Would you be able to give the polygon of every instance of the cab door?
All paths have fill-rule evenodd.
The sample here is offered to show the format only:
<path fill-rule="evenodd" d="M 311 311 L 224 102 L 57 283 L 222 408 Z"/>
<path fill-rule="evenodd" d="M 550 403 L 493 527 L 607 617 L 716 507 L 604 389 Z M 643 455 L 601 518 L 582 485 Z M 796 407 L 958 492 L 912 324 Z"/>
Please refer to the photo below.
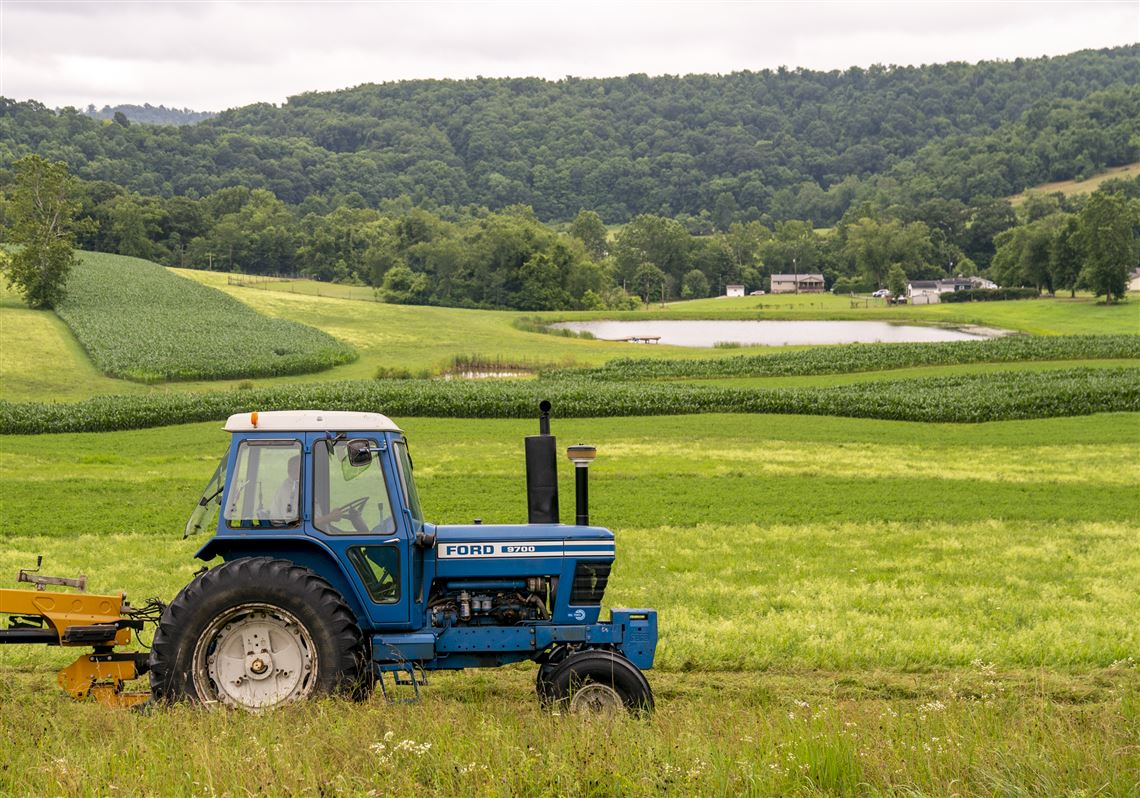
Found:
<path fill-rule="evenodd" d="M 310 455 L 311 486 L 304 504 L 306 532 L 325 543 L 337 556 L 345 572 L 359 588 L 360 596 L 373 629 L 410 629 L 410 575 L 409 538 L 399 502 L 400 490 L 389 447 L 382 433 L 371 432 L 333 438 L 323 433 L 309 433 L 307 442 Z M 347 441 L 351 439 L 367 439 L 376 450 L 366 465 L 353 465 L 349 462 Z"/>

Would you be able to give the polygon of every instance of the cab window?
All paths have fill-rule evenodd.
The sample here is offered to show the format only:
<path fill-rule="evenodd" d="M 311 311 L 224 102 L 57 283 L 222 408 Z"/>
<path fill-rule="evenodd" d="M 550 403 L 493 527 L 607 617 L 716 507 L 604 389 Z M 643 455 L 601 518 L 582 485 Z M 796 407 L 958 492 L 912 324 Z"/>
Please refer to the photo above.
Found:
<path fill-rule="evenodd" d="M 409 510 L 417 532 L 423 525 L 423 515 L 413 473 L 413 464 L 405 441 L 395 441 L 394 447 L 405 503 Z"/>
<path fill-rule="evenodd" d="M 290 526 L 298 524 L 300 519 L 300 479 L 302 446 L 299 441 L 263 440 L 246 440 L 241 443 L 237 453 L 234 475 L 224 509 L 224 517 L 229 527 Z"/>
<path fill-rule="evenodd" d="M 313 525 L 325 534 L 370 534 L 389 535 L 397 531 L 384 476 L 381 457 L 374 453 L 367 465 L 355 466 L 349 462 L 347 442 L 322 440 L 313 447 L 314 480 Z"/>
<path fill-rule="evenodd" d="M 373 602 L 385 604 L 398 602 L 400 597 L 399 582 L 399 549 L 395 546 L 353 546 L 348 551 L 348 557 L 360 576 Z"/>

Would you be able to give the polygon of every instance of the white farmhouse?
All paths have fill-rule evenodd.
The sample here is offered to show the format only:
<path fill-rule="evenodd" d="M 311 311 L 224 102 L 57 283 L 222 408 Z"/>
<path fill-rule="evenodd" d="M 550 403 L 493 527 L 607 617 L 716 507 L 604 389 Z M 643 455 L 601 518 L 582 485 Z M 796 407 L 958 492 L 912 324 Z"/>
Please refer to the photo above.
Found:
<path fill-rule="evenodd" d="M 773 274 L 771 278 L 771 290 L 772 294 L 793 293 L 823 293 L 825 285 L 823 274 Z"/>

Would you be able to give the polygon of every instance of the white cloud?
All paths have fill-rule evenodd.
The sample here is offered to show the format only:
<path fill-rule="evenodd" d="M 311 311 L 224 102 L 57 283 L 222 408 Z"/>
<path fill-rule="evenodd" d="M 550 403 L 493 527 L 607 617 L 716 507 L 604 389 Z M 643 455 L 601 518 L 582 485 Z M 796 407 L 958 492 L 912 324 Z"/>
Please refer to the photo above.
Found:
<path fill-rule="evenodd" d="M 1124 45 L 1140 39 L 1140 4 L 1134 2 L 935 2 L 853 3 L 827 2 L 479 2 L 27 2 L 0 0 L 0 94 L 57 106 L 134 102 L 216 109 L 258 101 L 279 102 L 302 91 L 334 89 L 363 83 L 427 77 L 536 76 L 548 78 L 734 71 L 781 66 L 832 69 L 876 63 L 910 64 L 1053 55 L 1085 48 Z"/>

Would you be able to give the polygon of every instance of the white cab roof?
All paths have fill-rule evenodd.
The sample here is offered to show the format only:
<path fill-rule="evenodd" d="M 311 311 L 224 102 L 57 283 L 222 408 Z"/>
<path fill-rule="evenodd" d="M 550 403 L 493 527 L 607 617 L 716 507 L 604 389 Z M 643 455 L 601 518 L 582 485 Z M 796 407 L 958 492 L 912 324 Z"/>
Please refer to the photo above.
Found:
<path fill-rule="evenodd" d="M 292 410 L 280 411 L 249 412 L 231 415 L 223 428 L 230 432 L 269 431 L 278 432 L 305 432 L 380 431 L 401 432 L 400 428 L 384 415 L 376 413 L 345 411 Z"/>

